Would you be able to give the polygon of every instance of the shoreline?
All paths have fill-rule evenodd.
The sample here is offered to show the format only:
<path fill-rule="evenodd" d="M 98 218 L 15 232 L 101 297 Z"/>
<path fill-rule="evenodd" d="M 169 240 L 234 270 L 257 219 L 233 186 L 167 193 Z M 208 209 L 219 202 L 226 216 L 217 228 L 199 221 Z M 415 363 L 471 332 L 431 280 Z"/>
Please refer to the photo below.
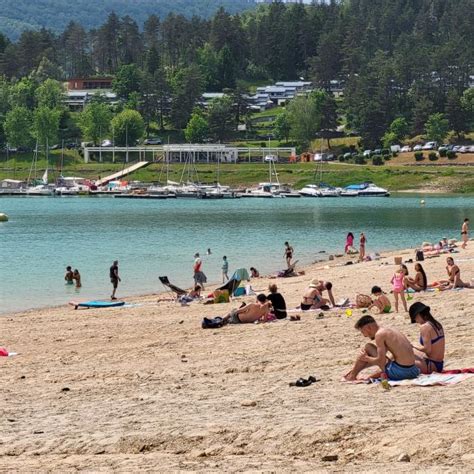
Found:
<path fill-rule="evenodd" d="M 274 323 L 234 325 L 215 330 L 201 330 L 201 318 L 226 314 L 230 309 L 254 300 L 254 296 L 233 299 L 231 303 L 208 305 L 194 303 L 184 307 L 170 301 L 156 303 L 156 294 L 141 297 L 142 307 L 75 310 L 67 305 L 19 313 L 20 317 L 2 318 L 2 345 L 19 355 L 0 359 L 4 389 L 0 467 L 5 470 L 95 471 L 110 470 L 133 472 L 138 470 L 183 471 L 339 471 L 354 470 L 367 472 L 437 470 L 470 471 L 474 450 L 471 417 L 465 415 L 472 398 L 473 379 L 449 387 L 398 387 L 386 392 L 377 385 L 356 385 L 339 382 L 366 341 L 353 327 L 363 312 L 353 308 L 351 317 L 337 309 L 324 312 L 324 317 L 300 311 L 301 321 L 280 320 Z M 335 299 L 369 293 L 372 285 L 379 284 L 388 294 L 396 256 L 415 261 L 413 248 L 381 253 L 381 260 L 344 266 L 345 258 L 301 267 L 307 273 L 299 277 L 251 280 L 256 293 L 275 282 L 291 308 L 295 308 L 307 283 L 316 277 L 333 282 Z M 470 315 L 474 290 L 415 293 L 410 303 L 420 300 L 431 307 L 433 314 L 443 325 L 447 336 L 446 369 L 474 367 L 474 320 Z M 408 322 L 406 313 L 374 315 L 380 323 L 400 329 L 414 344 L 418 339 L 419 327 Z M 474 241 L 470 241 L 467 249 L 456 254 L 465 282 L 474 276 Z M 422 261 L 430 281 L 445 276 L 444 255 Z M 307 388 L 290 387 L 289 383 L 311 374 L 321 380 Z M 412 462 L 401 465 L 396 459 L 407 454 Z M 336 460 L 323 461 L 329 455 Z"/>

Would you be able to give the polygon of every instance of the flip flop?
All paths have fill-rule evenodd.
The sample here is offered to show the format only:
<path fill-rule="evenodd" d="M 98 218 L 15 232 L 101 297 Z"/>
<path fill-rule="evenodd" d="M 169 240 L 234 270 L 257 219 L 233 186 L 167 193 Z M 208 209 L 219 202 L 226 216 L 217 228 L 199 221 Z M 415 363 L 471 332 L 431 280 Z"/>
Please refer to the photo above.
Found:
<path fill-rule="evenodd" d="M 308 377 L 308 381 L 312 382 L 310 383 L 315 383 L 320 381 L 322 380 L 318 379 L 315 377 L 311 375 Z"/>
<path fill-rule="evenodd" d="M 309 380 L 303 378 L 299 378 L 296 382 L 290 382 L 290 386 L 302 387 L 306 387 L 312 384 L 313 382 Z"/>
<path fill-rule="evenodd" d="M 300 321 L 301 319 L 302 318 L 298 315 L 294 315 L 296 316 L 291 316 L 290 319 L 290 321 Z"/>

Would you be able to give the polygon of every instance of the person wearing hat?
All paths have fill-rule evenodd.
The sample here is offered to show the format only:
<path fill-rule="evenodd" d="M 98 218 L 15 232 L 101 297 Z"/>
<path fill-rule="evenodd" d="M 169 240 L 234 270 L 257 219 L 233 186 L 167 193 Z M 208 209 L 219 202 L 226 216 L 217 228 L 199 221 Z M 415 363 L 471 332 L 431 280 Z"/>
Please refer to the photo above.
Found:
<path fill-rule="evenodd" d="M 420 369 L 416 366 L 416 360 L 413 348 L 410 342 L 406 336 L 396 329 L 392 328 L 379 326 L 376 320 L 370 315 L 365 315 L 358 320 L 355 325 L 355 329 L 359 330 L 363 336 L 372 340 L 376 343 L 367 343 L 358 356 L 351 370 L 344 376 L 344 380 L 348 381 L 352 381 L 356 380 L 359 373 L 365 369 L 372 366 L 378 366 L 381 370 L 391 380 L 400 380 L 417 378 L 420 373 Z M 372 374 L 371 377 L 379 377 L 380 373 L 376 374 Z M 389 351 L 392 357 L 386 356 Z"/>
<path fill-rule="evenodd" d="M 415 302 L 409 307 L 409 312 L 411 323 L 418 323 L 420 326 L 420 338 L 419 340 L 420 346 L 412 345 L 415 350 L 416 364 L 423 374 L 429 374 L 433 372 L 442 372 L 444 367 L 445 343 L 445 337 L 443 327 L 430 313 L 430 307 L 420 302 Z"/>
<path fill-rule="evenodd" d="M 322 297 L 321 293 L 320 288 L 321 283 L 325 283 L 317 279 L 313 279 L 308 286 L 304 293 L 300 306 L 302 310 L 317 309 L 327 304 L 328 300 Z"/>

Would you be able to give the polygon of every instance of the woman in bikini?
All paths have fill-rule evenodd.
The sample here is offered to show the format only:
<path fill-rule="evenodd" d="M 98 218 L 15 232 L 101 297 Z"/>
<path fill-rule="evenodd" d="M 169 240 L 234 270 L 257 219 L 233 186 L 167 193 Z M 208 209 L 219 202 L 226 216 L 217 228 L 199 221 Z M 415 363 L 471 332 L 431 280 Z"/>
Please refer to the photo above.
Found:
<path fill-rule="evenodd" d="M 444 367 L 445 345 L 445 337 L 442 325 L 431 315 L 429 307 L 420 302 L 416 302 L 410 306 L 409 312 L 411 323 L 418 323 L 420 326 L 420 346 L 413 345 L 415 353 L 415 364 L 423 374 L 429 374 L 433 372 L 442 372 Z"/>
<path fill-rule="evenodd" d="M 446 269 L 448 274 L 449 280 L 448 288 L 469 288 L 471 287 L 470 283 L 466 283 L 461 280 L 459 267 L 454 263 L 454 259 L 452 257 L 448 257 L 446 261 L 447 261 L 447 265 Z"/>
<path fill-rule="evenodd" d="M 293 256 L 294 250 L 292 246 L 287 242 L 285 242 L 284 245 L 285 245 L 285 249 L 284 256 L 286 260 L 287 266 L 289 269 L 291 266 L 291 261 Z"/>
<path fill-rule="evenodd" d="M 469 233 L 469 219 L 467 218 L 465 218 L 462 225 L 461 232 L 461 238 L 463 242 L 461 246 L 462 249 L 465 249 L 467 245 L 469 238 L 468 231 Z"/>
<path fill-rule="evenodd" d="M 405 279 L 405 283 L 406 287 L 411 288 L 417 292 L 421 291 L 425 291 L 427 287 L 427 278 L 424 269 L 420 263 L 415 263 L 415 269 L 416 273 L 415 278 L 407 277 Z"/>
<path fill-rule="evenodd" d="M 366 238 L 363 232 L 360 234 L 359 249 L 359 261 L 364 261 L 365 256 L 365 252 Z"/>
<path fill-rule="evenodd" d="M 320 283 L 318 279 L 313 279 L 308 286 L 308 287 L 303 295 L 302 300 L 299 307 L 303 310 L 316 309 L 328 304 L 328 300 L 322 297 L 320 291 L 318 290 L 318 286 Z"/>

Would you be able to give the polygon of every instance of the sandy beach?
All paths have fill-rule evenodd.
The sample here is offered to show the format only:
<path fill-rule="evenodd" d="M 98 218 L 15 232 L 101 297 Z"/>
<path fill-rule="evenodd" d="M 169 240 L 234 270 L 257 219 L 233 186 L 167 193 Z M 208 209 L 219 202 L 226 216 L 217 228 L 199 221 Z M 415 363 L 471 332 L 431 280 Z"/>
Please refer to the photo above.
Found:
<path fill-rule="evenodd" d="M 0 316 L 0 344 L 19 355 L 0 359 L 3 398 L 0 408 L 0 472 L 51 472 L 222 471 L 389 471 L 470 472 L 474 463 L 474 432 L 472 400 L 474 379 L 446 387 L 397 387 L 385 392 L 380 385 L 353 385 L 339 381 L 366 340 L 352 327 L 363 312 L 355 309 L 350 317 L 341 310 L 328 310 L 320 320 L 315 313 L 300 313 L 302 321 L 227 326 L 216 330 L 201 330 L 201 318 L 223 315 L 243 301 L 253 301 L 254 297 L 245 297 L 224 305 L 191 304 L 185 308 L 172 301 L 156 303 L 157 295 L 125 300 L 141 304 L 126 308 L 76 311 L 68 306 Z M 377 284 L 389 292 L 395 254 L 414 261 L 414 250 L 382 254 L 382 260 L 344 266 L 345 258 L 306 267 L 304 276 L 275 280 L 290 307 L 296 307 L 307 282 L 316 277 L 333 282 L 336 300 L 347 297 L 354 301 L 357 293 L 369 294 L 372 285 Z M 424 301 L 444 326 L 446 334 L 446 369 L 474 367 L 474 320 L 472 316 L 473 289 L 416 294 L 411 302 Z M 414 343 L 418 338 L 419 326 L 410 324 L 407 316 L 403 312 L 377 316 L 380 323 L 401 329 Z M 453 255 L 466 282 L 474 276 L 474 242 L 470 242 L 467 249 Z M 445 278 L 445 255 L 423 262 L 429 281 Z M 313 374 L 321 381 L 305 388 L 291 387 L 288 383 Z M 270 280 L 262 277 L 251 282 L 256 292 L 267 289 Z M 402 455 L 408 455 L 411 462 L 399 462 Z"/>

